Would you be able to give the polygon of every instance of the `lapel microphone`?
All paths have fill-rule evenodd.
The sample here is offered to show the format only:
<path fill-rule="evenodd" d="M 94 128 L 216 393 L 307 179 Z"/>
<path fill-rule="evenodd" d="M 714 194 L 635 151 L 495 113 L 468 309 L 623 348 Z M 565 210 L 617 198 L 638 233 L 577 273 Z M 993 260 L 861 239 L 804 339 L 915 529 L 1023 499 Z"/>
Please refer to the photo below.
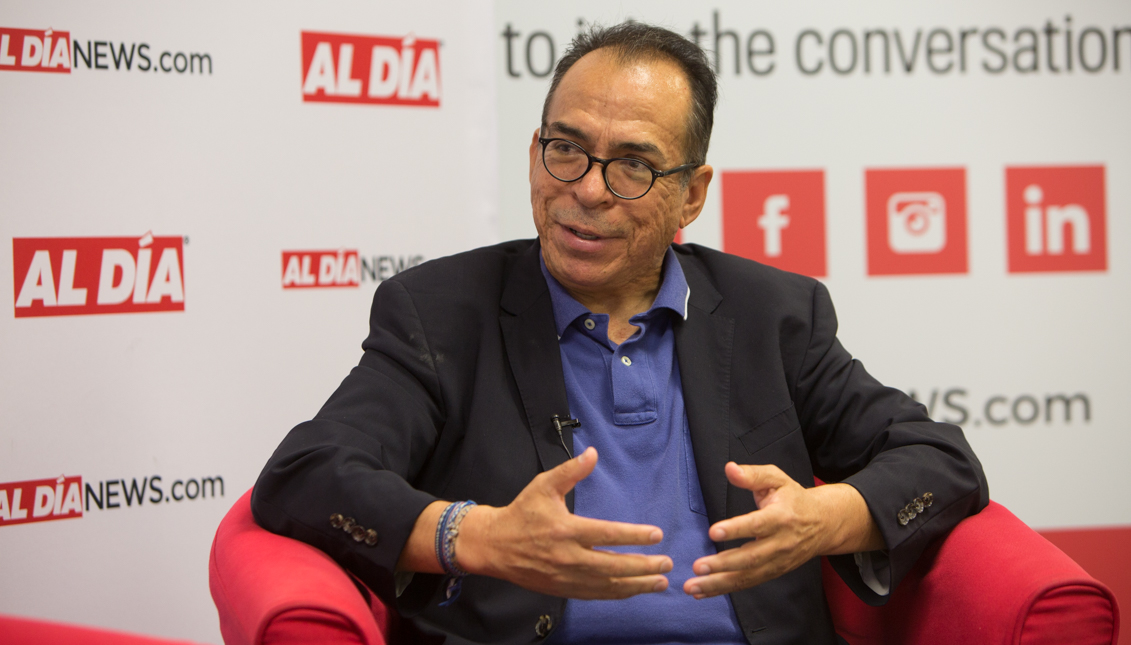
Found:
<path fill-rule="evenodd" d="M 552 415 L 551 420 L 558 434 L 562 446 L 571 460 L 573 457 L 572 452 L 566 445 L 564 441 L 563 428 L 576 428 L 581 426 L 581 422 L 575 418 L 563 417 L 559 415 Z"/>

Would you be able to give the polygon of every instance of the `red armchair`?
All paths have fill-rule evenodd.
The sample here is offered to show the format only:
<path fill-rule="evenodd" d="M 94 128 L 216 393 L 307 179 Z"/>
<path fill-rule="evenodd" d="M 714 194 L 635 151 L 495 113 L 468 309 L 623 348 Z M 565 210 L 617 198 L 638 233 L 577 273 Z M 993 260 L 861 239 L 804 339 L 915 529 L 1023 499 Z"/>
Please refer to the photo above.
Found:
<path fill-rule="evenodd" d="M 61 623 L 36 619 L 4 615 L 0 615 L 0 644 L 9 645 L 195 645 L 187 641 L 172 640 L 72 624 Z"/>
<path fill-rule="evenodd" d="M 836 629 L 851 645 L 907 644 L 926 645 L 978 644 L 1027 645 L 1062 643 L 1115 645 L 1118 632 L 1118 607 L 1110 590 L 1082 570 L 1074 561 L 993 501 L 983 512 L 962 522 L 943 543 L 931 546 L 884 607 L 869 607 L 859 601 L 824 562 L 826 592 Z M 357 643 L 372 645 L 397 642 L 398 620 L 376 598 L 368 605 L 347 573 L 323 553 L 303 543 L 269 533 L 255 525 L 249 507 L 250 492 L 239 499 L 218 528 L 210 559 L 210 588 L 220 616 L 221 631 L 227 645 L 291 643 Z"/>

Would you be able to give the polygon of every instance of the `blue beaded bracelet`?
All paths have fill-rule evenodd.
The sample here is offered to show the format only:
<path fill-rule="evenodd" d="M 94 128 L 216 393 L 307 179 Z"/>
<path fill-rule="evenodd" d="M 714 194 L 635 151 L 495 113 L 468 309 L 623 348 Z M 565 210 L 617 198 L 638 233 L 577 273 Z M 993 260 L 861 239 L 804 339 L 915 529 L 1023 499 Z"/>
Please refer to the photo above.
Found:
<path fill-rule="evenodd" d="M 444 582 L 445 594 L 445 600 L 439 604 L 445 606 L 449 605 L 457 599 L 460 591 L 462 578 L 468 573 L 457 565 L 455 553 L 455 539 L 459 533 L 459 526 L 467 512 L 476 504 L 471 500 L 449 504 L 442 513 L 437 528 L 435 543 L 436 556 L 446 575 Z"/>

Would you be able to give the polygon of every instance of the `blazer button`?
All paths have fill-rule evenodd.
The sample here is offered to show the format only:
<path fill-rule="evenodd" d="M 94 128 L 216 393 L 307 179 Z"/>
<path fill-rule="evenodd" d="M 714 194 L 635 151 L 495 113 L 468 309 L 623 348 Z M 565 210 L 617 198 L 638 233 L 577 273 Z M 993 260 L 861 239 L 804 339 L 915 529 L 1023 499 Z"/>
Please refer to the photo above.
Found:
<path fill-rule="evenodd" d="M 916 513 L 922 513 L 925 509 L 925 504 L 921 498 L 916 498 L 910 504 Z"/>
<path fill-rule="evenodd" d="M 351 537 L 353 538 L 355 542 L 363 542 L 366 537 L 366 529 L 361 526 L 354 526 L 350 532 Z"/>
<path fill-rule="evenodd" d="M 351 517 L 345 517 L 342 523 L 340 528 L 344 531 L 348 533 L 351 531 L 356 524 L 356 520 Z"/>
<path fill-rule="evenodd" d="M 551 617 L 548 615 L 541 615 L 536 624 L 535 629 L 536 635 L 541 638 L 544 638 L 549 635 L 553 627 L 553 623 Z"/>
<path fill-rule="evenodd" d="M 344 518 L 341 514 L 335 513 L 330 516 L 329 520 L 330 524 L 333 528 L 341 528 Z"/>
<path fill-rule="evenodd" d="M 376 545 L 379 541 L 379 536 L 377 530 L 369 529 L 366 533 L 364 540 L 365 544 L 371 547 Z"/>
<path fill-rule="evenodd" d="M 898 522 L 899 520 L 900 525 L 905 526 L 908 524 L 911 518 L 907 511 L 905 509 L 901 509 L 897 514 Z"/>
<path fill-rule="evenodd" d="M 933 503 L 933 494 L 930 492 L 926 492 L 922 497 L 923 504 L 927 507 L 930 507 Z"/>

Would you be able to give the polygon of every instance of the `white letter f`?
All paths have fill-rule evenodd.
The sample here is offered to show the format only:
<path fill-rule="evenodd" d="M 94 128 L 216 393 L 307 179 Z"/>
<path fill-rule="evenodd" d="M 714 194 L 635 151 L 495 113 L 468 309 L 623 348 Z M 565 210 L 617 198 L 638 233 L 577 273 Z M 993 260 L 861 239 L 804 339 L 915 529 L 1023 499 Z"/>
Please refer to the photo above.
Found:
<path fill-rule="evenodd" d="M 764 212 L 757 220 L 758 226 L 764 230 L 764 252 L 767 257 L 779 257 L 782 253 L 782 240 L 781 231 L 789 225 L 790 217 L 782 212 L 789 208 L 790 200 L 788 195 L 778 194 L 767 197 L 764 203 Z"/>

